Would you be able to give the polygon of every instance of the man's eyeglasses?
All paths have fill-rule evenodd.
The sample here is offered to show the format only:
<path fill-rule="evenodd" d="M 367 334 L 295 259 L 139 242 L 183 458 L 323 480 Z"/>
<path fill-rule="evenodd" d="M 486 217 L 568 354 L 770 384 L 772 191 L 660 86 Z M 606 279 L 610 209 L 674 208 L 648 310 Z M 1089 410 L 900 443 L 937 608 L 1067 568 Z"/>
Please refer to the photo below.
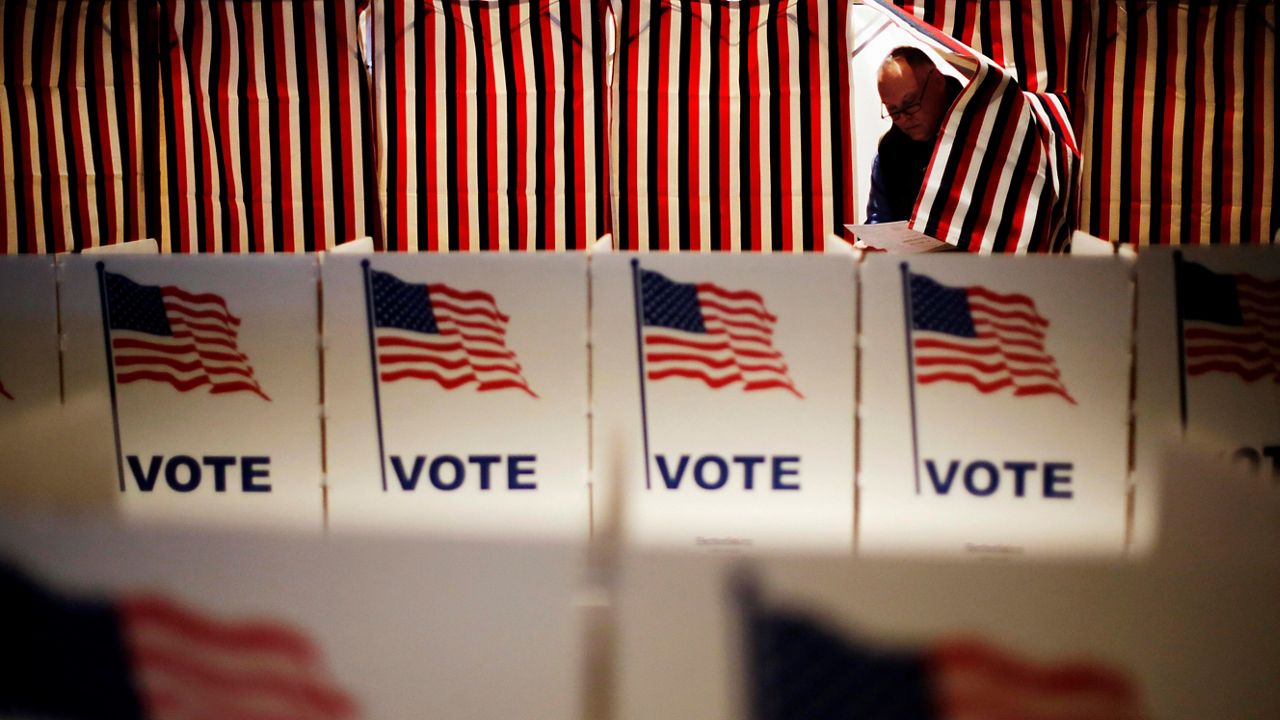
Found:
<path fill-rule="evenodd" d="M 911 117 L 919 110 L 923 101 L 929 83 L 937 70 L 931 70 L 925 81 L 921 86 L 918 96 L 915 100 L 905 104 L 900 108 L 894 110 L 890 110 L 882 103 L 881 119 L 888 118 L 895 122 L 905 117 Z"/>

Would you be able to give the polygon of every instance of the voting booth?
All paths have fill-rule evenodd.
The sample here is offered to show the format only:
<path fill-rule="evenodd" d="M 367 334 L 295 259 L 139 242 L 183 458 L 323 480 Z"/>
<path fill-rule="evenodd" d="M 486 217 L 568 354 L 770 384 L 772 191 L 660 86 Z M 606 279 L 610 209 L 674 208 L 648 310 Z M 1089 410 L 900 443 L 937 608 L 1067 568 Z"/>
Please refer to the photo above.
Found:
<path fill-rule="evenodd" d="M 411 257 L 349 255 L 327 257 L 324 263 L 324 333 L 328 523 L 331 530 L 400 528 L 454 535 L 552 537 L 584 543 L 589 531 L 587 259 L 583 256 Z"/>
<path fill-rule="evenodd" d="M 0 307 L 6 308 L 0 317 L 0 400 L 0 467 L 6 468 L 0 483 L 4 492 L 38 504 L 68 502 L 65 484 L 57 481 L 67 473 L 58 461 L 66 456 L 58 450 L 68 437 L 63 433 L 62 392 L 55 267 L 53 257 L 0 257 Z"/>
<path fill-rule="evenodd" d="M 1135 507 L 1132 550 L 1137 555 L 1151 552 L 1159 536 L 1157 523 L 1162 477 L 1159 455 L 1170 447 L 1186 444 L 1209 450 L 1256 474 L 1259 481 L 1275 487 L 1280 478 L 1280 354 L 1280 255 L 1272 248 L 1165 248 L 1142 253 L 1137 260 L 1138 285 L 1136 337 L 1133 476 Z"/>
<path fill-rule="evenodd" d="M 67 407 L 79 440 L 72 471 L 84 482 L 114 488 L 120 511 L 127 517 L 174 523 L 198 522 L 282 525 L 320 532 L 322 515 L 318 324 L 318 267 L 314 257 L 222 258 L 81 255 L 65 258 L 60 267 L 59 308 L 65 343 L 62 359 Z"/>
<path fill-rule="evenodd" d="M 617 514 L 627 538 L 638 544 L 733 552 L 792 547 L 850 552 L 853 536 L 855 270 L 852 256 L 759 257 L 682 257 L 645 254 L 605 254 L 592 256 L 593 505 L 597 518 Z"/>
<path fill-rule="evenodd" d="M 496 717 L 599 718 L 998 715 L 1005 717 L 1277 717 L 1280 628 L 1271 605 L 1280 586 L 1280 281 L 1275 3 L 970 0 L 382 0 L 10 2 L 0 14 L 0 583 L 5 660 L 0 707 L 25 717 Z M 874 165 L 896 165 L 881 139 L 925 108 L 932 119 L 910 167 L 924 178 L 900 198 L 910 217 L 866 225 Z M 914 97 L 885 98 L 877 74 L 890 51 L 904 45 L 924 51 Z"/>
<path fill-rule="evenodd" d="M 1125 540 L 1128 409 L 1131 281 L 1129 265 L 1121 259 L 964 258 L 911 256 L 871 256 L 861 268 L 865 304 L 875 297 L 876 312 L 864 314 L 860 341 L 863 369 L 860 404 L 859 551 L 864 554 L 916 551 L 985 555 L 1120 554 Z"/>

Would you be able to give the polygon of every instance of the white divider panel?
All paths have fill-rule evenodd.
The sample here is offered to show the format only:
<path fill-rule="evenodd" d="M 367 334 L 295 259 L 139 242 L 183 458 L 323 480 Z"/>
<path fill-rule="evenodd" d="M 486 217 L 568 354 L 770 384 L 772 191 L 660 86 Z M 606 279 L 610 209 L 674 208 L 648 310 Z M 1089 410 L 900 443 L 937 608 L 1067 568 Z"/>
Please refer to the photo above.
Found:
<path fill-rule="evenodd" d="M 275 716 L 374 720 L 508 718 L 568 719 L 581 716 L 582 645 L 573 584 L 582 577 L 581 550 L 557 544 L 446 542 L 404 537 L 316 537 L 251 529 L 122 527 L 103 523 L 0 516 L 0 556 L 15 562 L 57 600 L 113 602 L 132 623 L 121 629 L 127 640 L 161 651 L 134 662 L 144 698 L 167 689 L 171 711 L 195 710 L 229 718 Z M 23 660 L 36 673 L 64 653 L 102 652 L 105 639 L 52 632 L 38 652 Z M 40 607 L 43 617 L 63 612 L 84 624 L 84 604 Z M 51 682 L 92 684 L 95 678 L 61 677 Z M 58 716 L 29 710 L 16 716 Z M 19 652 L 6 636 L 6 651 Z M 142 609 L 128 602 L 144 597 Z"/>
<path fill-rule="evenodd" d="M 170 522 L 198 521 L 322 527 L 317 264 L 312 256 L 170 257 L 77 257 L 62 261 L 61 311 L 66 343 L 64 361 L 67 398 L 76 418 L 79 473 L 84 482 L 114 487 L 126 517 Z"/>
<path fill-rule="evenodd" d="M 1116 258 L 1031 258 L 919 257 L 904 263 L 900 258 L 873 256 L 862 267 L 863 306 L 861 348 L 859 552 L 863 554 L 910 552 L 1010 556 L 1060 554 L 1119 554 L 1124 543 L 1131 320 L 1131 283 L 1128 263 Z M 909 310 L 903 288 L 911 286 Z"/>
<path fill-rule="evenodd" d="M 777 717 L 844 717 L 1157 718 L 1175 720 L 1213 718 L 1270 718 L 1280 715 L 1280 685 L 1274 681 L 1280 654 L 1275 606 L 1280 577 L 1273 566 L 1251 566 L 1243 556 L 1234 563 L 1123 563 L 1119 562 L 971 563 L 795 557 L 757 559 L 754 564 L 762 598 L 756 607 L 740 605 L 735 592 L 749 566 L 740 558 L 634 555 L 623 560 L 615 630 L 617 719 L 687 718 L 737 720 L 764 706 Z"/>
<path fill-rule="evenodd" d="M 585 542 L 589 527 L 588 462 L 587 261 L 583 255 L 471 256 L 377 256 L 366 258 L 331 255 L 324 261 L 325 355 L 329 520 L 330 530 L 370 527 L 472 535 L 548 536 Z"/>
<path fill-rule="evenodd" d="M 1280 482 L 1280 251 L 1274 247 L 1182 249 L 1179 253 L 1163 248 L 1147 248 L 1138 256 L 1134 490 L 1135 502 L 1132 547 L 1137 555 L 1151 550 L 1159 532 L 1156 521 L 1161 492 L 1157 480 L 1160 454 L 1168 445 L 1183 442 L 1213 449 Z"/>
<path fill-rule="evenodd" d="M 621 506 L 626 536 L 635 543 L 723 551 L 799 547 L 849 552 L 853 529 L 854 257 L 850 256 L 706 256 L 617 254 L 592 257 L 593 470 L 597 524 Z M 645 378 L 642 382 L 638 343 L 643 341 Z M 643 306 L 643 324 L 638 324 L 637 308 Z"/>
<path fill-rule="evenodd" d="M 21 501 L 47 502 L 57 498 L 50 495 L 51 475 L 59 475 L 58 460 L 63 456 L 68 439 L 59 435 L 61 412 L 55 264 L 51 256 L 0 256 L 0 351 L 0 503 L 9 504 Z"/>

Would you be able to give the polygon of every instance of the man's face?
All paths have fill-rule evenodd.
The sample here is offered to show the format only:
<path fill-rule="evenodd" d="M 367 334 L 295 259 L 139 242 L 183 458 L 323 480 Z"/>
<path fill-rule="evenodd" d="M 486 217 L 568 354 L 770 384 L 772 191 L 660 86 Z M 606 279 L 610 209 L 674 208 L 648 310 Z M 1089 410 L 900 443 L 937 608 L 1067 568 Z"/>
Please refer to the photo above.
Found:
<path fill-rule="evenodd" d="M 937 134 L 942 117 L 946 110 L 944 89 L 945 79 L 936 69 L 913 69 L 905 61 L 898 59 L 885 66 L 879 74 L 878 87 L 882 101 L 894 124 L 913 140 L 920 141 L 932 140 Z"/>

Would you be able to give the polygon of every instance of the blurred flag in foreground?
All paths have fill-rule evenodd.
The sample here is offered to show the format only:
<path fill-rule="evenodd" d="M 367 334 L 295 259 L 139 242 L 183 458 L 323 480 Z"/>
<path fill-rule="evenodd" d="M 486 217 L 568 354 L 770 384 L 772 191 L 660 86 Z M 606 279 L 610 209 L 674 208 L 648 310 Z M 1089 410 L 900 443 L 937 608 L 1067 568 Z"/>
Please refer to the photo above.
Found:
<path fill-rule="evenodd" d="M 0 674 L 0 715 L 64 719 L 94 718 L 170 720 L 181 718 L 304 718 L 314 720 L 336 720 L 357 718 L 356 705 L 330 678 L 322 653 L 302 632 L 273 621 L 225 621 L 158 597 L 126 597 L 114 601 L 71 599 L 51 593 L 17 571 L 0 562 L 0 596 L 5 599 L 6 611 L 0 618 L 0 637 L 4 637 L 4 672 Z"/>
<path fill-rule="evenodd" d="M 1088 718 L 1095 720 L 1135 720 L 1143 716 L 1137 691 L 1126 675 L 1097 662 L 1039 662 L 1010 653 L 980 641 L 942 641 L 917 649 L 884 649 L 844 635 L 803 614 L 760 606 L 748 591 L 743 603 L 748 653 L 748 694 L 753 720 L 880 718 L 899 720 L 1008 720 L 1014 718 L 1045 720 Z"/>

